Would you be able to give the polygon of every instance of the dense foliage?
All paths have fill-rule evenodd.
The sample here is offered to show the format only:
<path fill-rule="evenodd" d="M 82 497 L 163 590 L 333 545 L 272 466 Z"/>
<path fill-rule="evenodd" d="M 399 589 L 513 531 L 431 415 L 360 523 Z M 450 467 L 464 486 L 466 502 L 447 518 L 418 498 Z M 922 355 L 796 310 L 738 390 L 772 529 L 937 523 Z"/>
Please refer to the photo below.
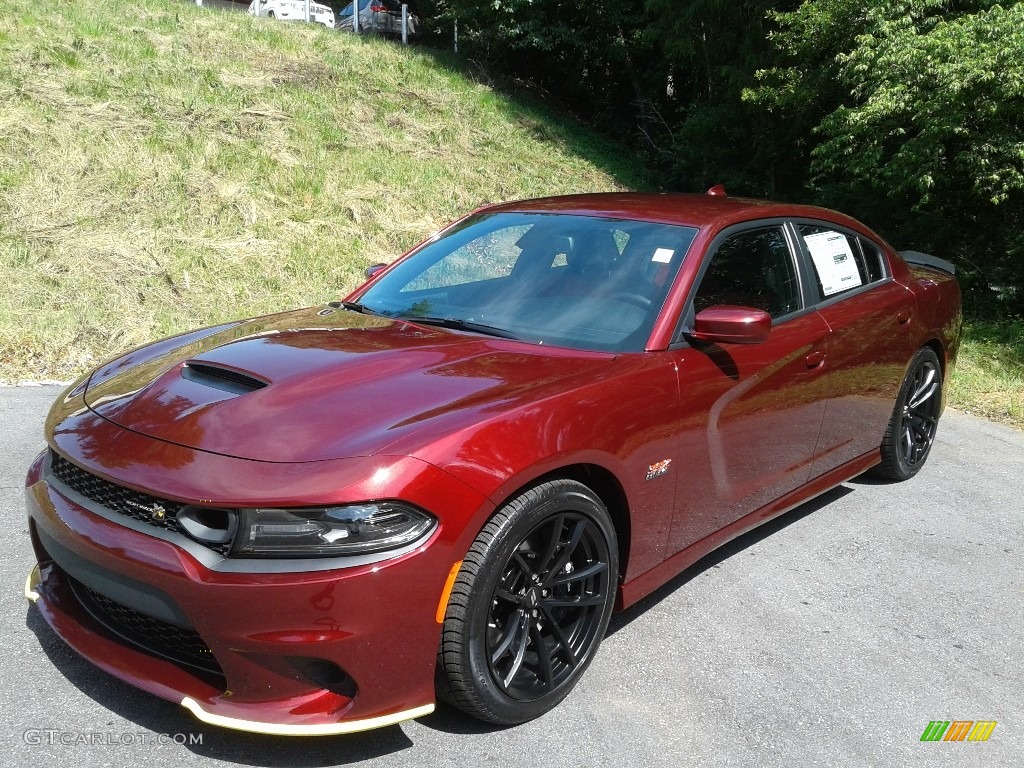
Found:
<path fill-rule="evenodd" d="M 856 0 L 812 0 L 795 11 L 773 16 L 780 26 L 774 40 L 786 57 L 786 64 L 761 73 L 761 87 L 746 96 L 784 118 L 812 114 L 810 163 L 808 169 L 813 194 L 828 202 L 863 208 L 863 215 L 884 227 L 896 239 L 949 255 L 960 262 L 975 310 L 991 309 L 996 296 L 1018 313 L 1024 310 L 1024 88 L 1024 3 L 1005 7 L 988 2 L 951 2 L 947 0 L 907 0 L 867 3 Z"/>
<path fill-rule="evenodd" d="M 1024 311 L 1024 2 L 1002 5 L 984 0 L 638 0 L 490 0 L 435 0 L 432 14 L 439 34 L 449 38 L 458 19 L 461 47 L 481 76 L 508 87 L 528 88 L 625 140 L 646 156 L 664 188 L 695 192 L 722 181 L 732 192 L 826 204 L 848 210 L 873 224 L 897 246 L 928 250 L 958 262 L 975 312 Z"/>

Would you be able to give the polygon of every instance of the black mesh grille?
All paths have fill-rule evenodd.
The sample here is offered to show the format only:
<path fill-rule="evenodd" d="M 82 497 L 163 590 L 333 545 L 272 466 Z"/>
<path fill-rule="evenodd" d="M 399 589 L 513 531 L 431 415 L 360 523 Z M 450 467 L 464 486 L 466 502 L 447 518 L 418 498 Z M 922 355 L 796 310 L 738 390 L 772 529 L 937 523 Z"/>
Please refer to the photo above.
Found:
<path fill-rule="evenodd" d="M 153 526 L 187 535 L 175 516 L 185 504 L 157 497 L 115 484 L 96 476 L 77 466 L 51 450 L 51 473 L 66 486 L 107 509 Z M 230 548 L 230 542 L 218 545 L 198 542 L 226 557 Z"/>
<path fill-rule="evenodd" d="M 119 603 L 93 590 L 67 575 L 69 582 L 76 596 L 93 617 L 115 634 L 146 651 L 194 668 L 218 675 L 223 673 L 209 648 L 197 632 L 158 620 Z"/>

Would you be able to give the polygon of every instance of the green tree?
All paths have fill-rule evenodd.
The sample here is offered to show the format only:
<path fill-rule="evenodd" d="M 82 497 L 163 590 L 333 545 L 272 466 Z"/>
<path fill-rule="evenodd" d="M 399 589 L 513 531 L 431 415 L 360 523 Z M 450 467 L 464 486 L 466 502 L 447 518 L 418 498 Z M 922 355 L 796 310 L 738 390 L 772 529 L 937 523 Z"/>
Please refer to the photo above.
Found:
<path fill-rule="evenodd" d="M 473 0 L 434 0 L 433 24 L 449 36 L 457 19 L 460 53 L 464 53 L 482 79 L 495 81 L 505 87 L 528 89 L 590 122 L 601 124 L 614 133 L 621 133 L 632 121 L 638 103 L 643 100 L 650 50 L 646 35 L 642 0 L 494 0 L 482 4 Z"/>
<path fill-rule="evenodd" d="M 742 92 L 756 85 L 756 73 L 779 58 L 768 38 L 768 14 L 778 9 L 795 7 L 795 3 L 772 0 L 646 0 L 650 28 L 663 67 L 672 75 L 673 97 L 661 100 L 659 111 L 669 140 L 663 144 L 670 171 L 666 181 L 671 188 L 696 191 L 721 182 L 732 192 L 776 197 L 797 183 L 785 133 L 779 131 L 772 115 L 760 106 L 742 101 Z"/>
<path fill-rule="evenodd" d="M 795 7 L 796 0 L 570 0 L 493 0 L 484 4 L 468 0 L 435 0 L 434 21 L 448 37 L 457 18 L 461 50 L 483 76 L 504 86 L 527 87 L 610 133 L 645 156 L 665 187 L 695 191 L 723 181 L 732 191 L 771 195 L 792 184 L 793 162 L 779 163 L 771 115 L 741 99 L 743 89 L 756 85 L 755 73 L 777 57 L 766 36 L 768 10 Z"/>
<path fill-rule="evenodd" d="M 810 153 L 813 181 L 820 197 L 880 223 L 896 243 L 931 249 L 960 262 L 976 304 L 992 296 L 995 287 L 1016 312 L 1024 309 L 1024 3 L 1005 7 L 989 2 L 954 3 L 947 0 L 908 0 L 864 3 L 847 0 L 809 0 L 793 12 L 774 15 L 780 27 L 773 40 L 789 59 L 788 65 L 761 72 L 761 87 L 748 91 L 747 99 L 779 115 L 802 123 L 796 130 L 817 140 Z"/>

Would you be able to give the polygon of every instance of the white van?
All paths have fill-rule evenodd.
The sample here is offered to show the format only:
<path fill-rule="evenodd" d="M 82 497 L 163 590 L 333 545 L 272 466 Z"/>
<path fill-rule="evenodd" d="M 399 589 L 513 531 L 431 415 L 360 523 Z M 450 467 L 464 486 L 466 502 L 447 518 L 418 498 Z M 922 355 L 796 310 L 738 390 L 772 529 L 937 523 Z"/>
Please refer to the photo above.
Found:
<path fill-rule="evenodd" d="M 305 0 L 253 0 L 249 6 L 248 13 L 255 15 L 261 15 L 284 20 L 305 20 Z M 333 10 L 327 6 L 311 0 L 310 5 L 310 21 L 322 24 L 329 28 L 335 28 L 335 18 Z"/>

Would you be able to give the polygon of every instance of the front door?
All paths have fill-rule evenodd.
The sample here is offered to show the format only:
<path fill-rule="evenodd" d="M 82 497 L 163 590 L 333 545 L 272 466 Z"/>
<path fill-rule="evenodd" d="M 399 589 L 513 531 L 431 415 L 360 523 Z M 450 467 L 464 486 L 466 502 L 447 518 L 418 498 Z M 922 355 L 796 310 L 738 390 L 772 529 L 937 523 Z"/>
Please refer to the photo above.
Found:
<path fill-rule="evenodd" d="M 808 481 L 828 394 L 825 357 L 830 327 L 816 311 L 806 308 L 797 264 L 784 226 L 749 227 L 724 236 L 708 250 L 710 257 L 693 298 L 693 312 L 718 304 L 762 308 L 774 317 L 769 339 L 756 345 L 692 343 L 676 351 L 682 409 L 679 420 L 681 465 L 677 474 L 676 506 L 668 551 L 674 554 Z"/>

